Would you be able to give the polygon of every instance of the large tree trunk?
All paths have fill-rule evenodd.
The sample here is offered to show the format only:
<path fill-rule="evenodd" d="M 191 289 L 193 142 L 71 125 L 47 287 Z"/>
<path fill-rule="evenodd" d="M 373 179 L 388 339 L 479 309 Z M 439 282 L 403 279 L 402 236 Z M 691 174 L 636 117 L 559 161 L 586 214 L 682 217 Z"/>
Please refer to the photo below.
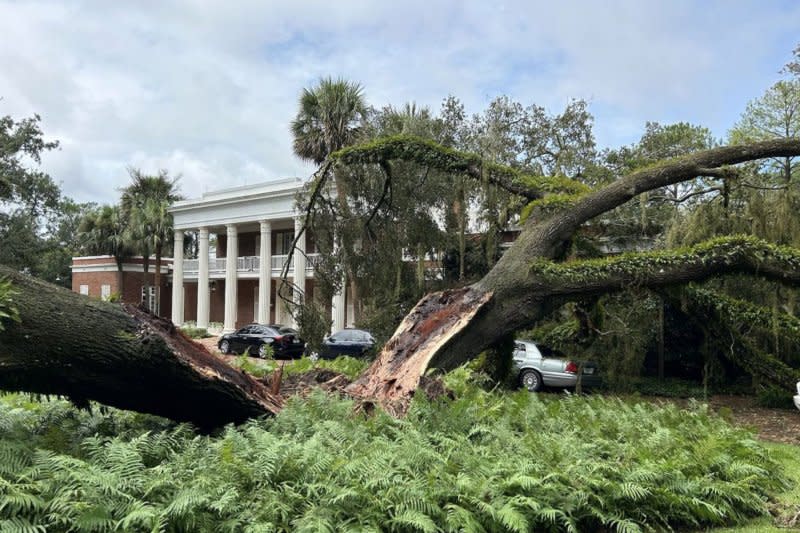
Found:
<path fill-rule="evenodd" d="M 157 318 L 132 306 L 114 304 L 87 298 L 0 266 L 0 278 L 9 278 L 16 293 L 13 302 L 20 312 L 20 323 L 6 323 L 6 330 L 0 336 L 0 389 L 64 395 L 80 402 L 91 399 L 113 406 L 164 416 L 175 420 L 191 422 L 205 429 L 280 411 L 281 399 L 270 393 L 264 385 L 229 365 L 177 331 L 170 321 Z"/>

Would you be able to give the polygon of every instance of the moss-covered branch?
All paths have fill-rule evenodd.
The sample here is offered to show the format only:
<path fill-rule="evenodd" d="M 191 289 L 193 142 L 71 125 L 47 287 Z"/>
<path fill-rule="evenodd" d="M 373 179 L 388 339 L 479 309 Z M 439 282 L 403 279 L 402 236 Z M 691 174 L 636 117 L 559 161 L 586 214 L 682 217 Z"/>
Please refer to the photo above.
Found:
<path fill-rule="evenodd" d="M 545 256 L 562 242 L 570 238 L 582 224 L 623 204 L 642 193 L 670 185 L 690 180 L 698 176 L 717 175 L 735 175 L 735 170 L 727 166 L 772 157 L 787 157 L 800 155 L 800 139 L 777 139 L 752 144 L 721 147 L 697 152 L 684 156 L 665 160 L 638 170 L 606 186 L 583 195 L 571 208 L 544 221 L 531 234 L 531 239 L 535 244 L 533 253 Z"/>
<path fill-rule="evenodd" d="M 532 200 L 543 198 L 544 194 L 560 193 L 572 195 L 586 193 L 589 189 L 585 184 L 562 176 L 555 177 L 530 175 L 508 166 L 486 161 L 478 155 L 444 147 L 433 141 L 413 136 L 398 135 L 381 138 L 371 142 L 342 149 L 332 154 L 331 158 L 346 165 L 363 164 L 380 164 L 388 161 L 399 160 L 407 161 L 448 173 L 465 175 L 477 179 L 483 179 L 513 193 Z"/>
<path fill-rule="evenodd" d="M 652 288 L 673 285 L 702 280 L 718 274 L 743 272 L 761 276 L 792 285 L 800 284 L 800 250 L 789 247 L 772 245 L 762 240 L 746 236 L 735 236 L 716 239 L 687 248 L 659 251 L 625 254 L 609 258 L 560 263 L 544 260 L 537 260 L 531 263 L 529 272 L 530 280 L 537 290 L 552 296 L 584 295 L 619 290 L 633 285 Z"/>
<path fill-rule="evenodd" d="M 715 328 L 722 336 L 730 336 L 733 341 L 728 350 L 722 350 L 722 355 L 764 382 L 777 384 L 791 391 L 800 377 L 800 371 L 793 368 L 758 346 L 756 339 L 757 331 L 770 336 L 776 327 L 781 336 L 800 343 L 800 319 L 786 313 L 774 313 L 772 309 L 765 308 L 746 301 L 735 299 L 721 293 L 697 287 L 687 286 L 681 293 L 681 305 L 685 311 L 698 320 L 711 321 L 715 324 Z"/>
<path fill-rule="evenodd" d="M 700 312 L 707 316 L 714 316 L 738 331 L 746 331 L 757 330 L 767 334 L 772 334 L 776 328 L 780 331 L 780 336 L 800 344 L 800 318 L 786 313 L 777 313 L 772 309 L 757 305 L 751 302 L 733 298 L 719 292 L 692 286 L 687 286 L 682 293 L 684 303 L 690 310 Z"/>

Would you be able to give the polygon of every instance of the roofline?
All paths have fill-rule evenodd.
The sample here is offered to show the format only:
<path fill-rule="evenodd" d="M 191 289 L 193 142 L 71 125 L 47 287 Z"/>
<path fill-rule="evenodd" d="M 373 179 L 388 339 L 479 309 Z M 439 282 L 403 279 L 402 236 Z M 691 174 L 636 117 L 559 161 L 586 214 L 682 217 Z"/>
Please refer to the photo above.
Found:
<path fill-rule="evenodd" d="M 300 190 L 304 183 L 301 178 L 295 177 L 249 185 L 233 187 L 204 193 L 199 198 L 184 200 L 173 203 L 168 210 L 172 213 L 197 209 L 201 207 L 210 207 L 238 203 L 249 200 L 292 196 Z M 252 191 L 249 195 L 246 191 Z"/>

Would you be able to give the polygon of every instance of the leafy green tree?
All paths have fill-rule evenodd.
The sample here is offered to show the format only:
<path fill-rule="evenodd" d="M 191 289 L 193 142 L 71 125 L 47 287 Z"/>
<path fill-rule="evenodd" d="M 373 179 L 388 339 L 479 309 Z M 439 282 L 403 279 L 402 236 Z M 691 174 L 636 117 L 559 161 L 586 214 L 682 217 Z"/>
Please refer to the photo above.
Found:
<path fill-rule="evenodd" d="M 39 116 L 16 121 L 8 116 L 0 117 L 0 263 L 69 287 L 71 274 L 69 267 L 72 254 L 78 251 L 76 239 L 77 219 L 90 205 L 76 203 L 62 196 L 60 187 L 45 173 L 30 167 L 30 163 L 39 165 L 43 153 L 57 148 L 58 142 L 45 140 L 40 124 Z"/>
<path fill-rule="evenodd" d="M 59 147 L 56 141 L 46 141 L 39 125 L 40 117 L 36 115 L 31 118 L 16 121 L 9 116 L 0 117 L 0 202 L 25 211 L 33 217 L 41 216 L 45 210 L 56 208 L 60 199 L 60 189 L 47 174 L 28 168 L 25 163 L 26 158 L 40 164 L 42 153 Z"/>
<path fill-rule="evenodd" d="M 361 123 L 367 110 L 362 87 L 358 84 L 342 79 L 335 80 L 329 77 L 321 79 L 315 87 L 303 90 L 299 102 L 298 112 L 291 124 L 294 151 L 301 158 L 320 165 L 329 154 L 353 143 L 358 137 Z"/>
<path fill-rule="evenodd" d="M 741 118 L 730 132 L 730 140 L 734 143 L 744 143 L 783 138 L 796 138 L 800 133 L 800 79 L 779 81 L 769 88 L 763 96 L 748 103 L 747 107 Z M 765 170 L 786 183 L 790 183 L 797 168 L 797 157 L 783 157 L 770 159 L 765 162 Z"/>

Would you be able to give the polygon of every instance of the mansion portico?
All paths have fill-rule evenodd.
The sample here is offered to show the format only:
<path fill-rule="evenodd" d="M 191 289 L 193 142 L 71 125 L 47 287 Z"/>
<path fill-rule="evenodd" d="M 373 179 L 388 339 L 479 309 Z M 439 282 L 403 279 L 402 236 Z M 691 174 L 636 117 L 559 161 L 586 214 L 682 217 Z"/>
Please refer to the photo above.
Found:
<path fill-rule="evenodd" d="M 202 194 L 199 198 L 177 202 L 169 209 L 174 218 L 175 238 L 172 266 L 171 314 L 173 323 L 179 325 L 194 319 L 198 327 L 207 328 L 210 322 L 222 322 L 224 331 L 229 332 L 250 322 L 291 324 L 293 320 L 285 302 L 277 295 L 281 273 L 287 261 L 294 237 L 303 224 L 295 208 L 295 196 L 302 184 L 299 179 L 294 178 L 253 185 L 231 188 Z M 295 297 L 314 298 L 314 261 L 317 256 L 312 236 L 304 232 L 298 240 L 289 268 L 288 280 L 299 290 Z M 352 305 L 347 313 L 345 294 L 335 294 L 330 304 L 333 331 L 341 329 L 352 320 Z M 197 259 L 183 259 L 184 239 L 187 232 L 196 232 L 198 244 Z M 209 242 L 216 235 L 216 254 L 212 255 Z"/>

